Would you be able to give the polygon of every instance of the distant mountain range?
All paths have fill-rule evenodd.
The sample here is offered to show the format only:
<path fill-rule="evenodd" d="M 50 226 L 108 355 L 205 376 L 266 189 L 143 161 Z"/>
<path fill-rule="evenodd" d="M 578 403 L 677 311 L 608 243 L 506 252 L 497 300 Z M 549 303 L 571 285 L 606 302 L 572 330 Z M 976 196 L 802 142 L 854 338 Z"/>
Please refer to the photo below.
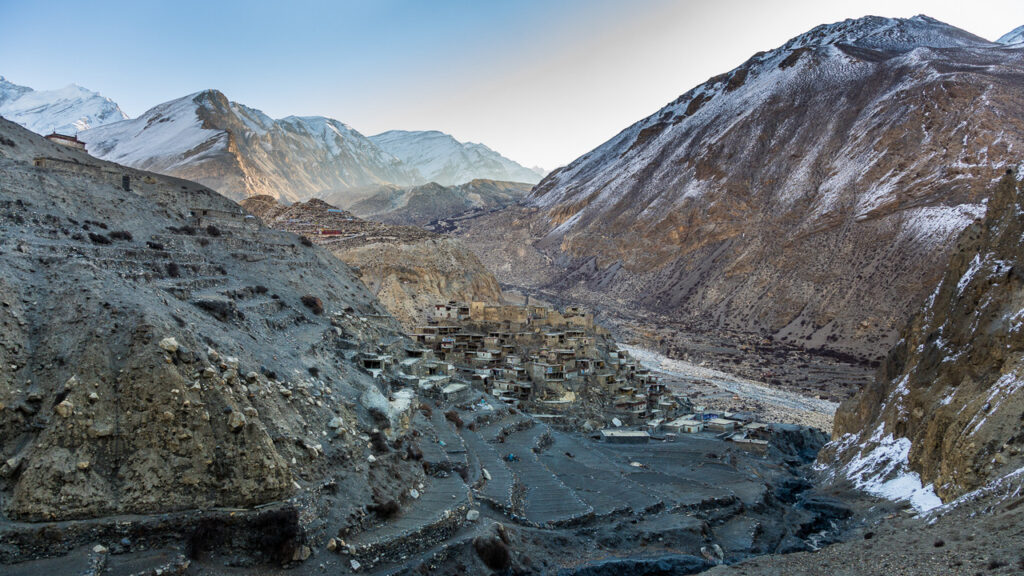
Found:
<path fill-rule="evenodd" d="M 104 126 L 84 132 L 80 136 L 93 156 L 127 165 L 200 182 L 235 200 L 262 193 L 289 201 L 300 201 L 326 191 L 390 183 L 410 185 L 416 182 L 416 174 L 395 157 L 384 152 L 361 134 L 343 123 L 322 117 L 291 117 L 275 120 L 255 109 L 229 101 L 220 91 L 208 90 L 156 106 L 138 118 Z"/>
<path fill-rule="evenodd" d="M 45 135 L 54 132 L 70 135 L 95 127 L 129 118 L 114 101 L 97 93 L 73 84 L 58 90 L 35 91 L 31 88 L 13 84 L 0 75 L 0 115 L 37 133 Z"/>
<path fill-rule="evenodd" d="M 207 90 L 155 106 L 136 119 L 129 119 L 112 100 L 74 85 L 55 91 L 37 91 L 0 79 L 0 114 L 38 133 L 79 134 L 93 156 L 131 166 L 198 181 L 234 199 L 263 194 L 291 202 L 329 195 L 343 206 L 386 188 L 402 188 L 437 182 L 445 186 L 458 185 L 477 179 L 504 180 L 535 184 L 543 172 L 528 169 L 481 144 L 462 143 L 442 132 L 387 132 L 369 139 L 346 124 L 326 117 L 291 117 L 275 120 L 256 109 L 231 101 L 217 90 Z"/>
<path fill-rule="evenodd" d="M 393 130 L 370 137 L 373 142 L 408 165 L 417 168 L 423 180 L 446 186 L 459 185 L 475 179 L 485 179 L 536 184 L 544 174 L 524 167 L 481 144 L 460 142 L 451 136 L 437 131 L 407 131 Z"/>

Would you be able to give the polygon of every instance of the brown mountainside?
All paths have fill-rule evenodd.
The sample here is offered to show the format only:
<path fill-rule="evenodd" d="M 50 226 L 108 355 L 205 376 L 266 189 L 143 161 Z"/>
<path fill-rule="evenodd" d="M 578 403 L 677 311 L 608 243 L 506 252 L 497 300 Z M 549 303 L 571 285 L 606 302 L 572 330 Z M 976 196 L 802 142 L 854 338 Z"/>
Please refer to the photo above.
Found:
<path fill-rule="evenodd" d="M 1002 178 L 990 200 L 985 220 L 964 230 L 940 284 L 905 330 L 883 366 L 876 383 L 842 405 L 836 415 L 834 437 L 845 460 L 871 450 L 887 435 L 910 439 L 909 467 L 920 474 L 925 484 L 934 483 L 937 494 L 948 501 L 1024 464 L 1024 433 L 1021 426 L 1024 415 L 1024 259 L 1024 204 L 1019 183 L 1011 174 Z"/>
<path fill-rule="evenodd" d="M 756 55 L 735 70 L 709 80 L 539 183 L 524 207 L 481 218 L 463 227 L 472 245 L 503 282 L 556 292 L 611 308 L 669 315 L 694 330 L 736 330 L 771 335 L 777 341 L 880 359 L 895 341 L 898 328 L 938 280 L 958 232 L 983 213 L 987 191 L 1024 143 L 1024 51 L 988 42 L 924 16 L 903 20 L 870 17 L 818 27 L 777 49 Z"/>
<path fill-rule="evenodd" d="M 408 330 L 424 321 L 429 307 L 452 300 L 501 302 L 501 289 L 496 279 L 458 239 L 440 235 L 417 227 L 386 224 L 362 219 L 317 199 L 285 206 L 268 196 L 256 196 L 242 201 L 242 206 L 271 226 L 301 234 L 331 251 L 334 255 L 355 268 L 363 282 Z"/>
<path fill-rule="evenodd" d="M 426 226 L 438 226 L 441 221 L 504 208 L 520 201 L 530 192 L 532 185 L 522 183 L 477 179 L 464 184 L 453 186 L 443 186 L 434 182 L 415 187 L 400 189 L 383 189 L 375 195 L 352 204 L 350 208 L 353 212 L 362 217 L 395 224 Z"/>

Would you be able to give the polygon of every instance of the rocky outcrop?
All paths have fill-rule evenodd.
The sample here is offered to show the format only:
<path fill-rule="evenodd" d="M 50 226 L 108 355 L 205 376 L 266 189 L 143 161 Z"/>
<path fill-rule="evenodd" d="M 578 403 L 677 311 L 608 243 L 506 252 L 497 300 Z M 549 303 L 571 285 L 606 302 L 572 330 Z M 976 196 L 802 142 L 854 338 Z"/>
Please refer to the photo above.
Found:
<path fill-rule="evenodd" d="M 473 214 L 498 210 L 517 203 L 529 193 L 533 185 L 522 183 L 477 179 L 470 182 L 455 186 L 443 186 L 434 182 L 410 188 L 398 189 L 385 189 L 370 197 L 351 204 L 350 209 L 358 216 L 393 224 L 423 226 L 443 227 L 443 221 Z"/>
<path fill-rule="evenodd" d="M 901 335 L 879 373 L 876 382 L 842 405 L 836 415 L 833 443 L 822 461 L 829 461 L 834 453 L 841 465 L 886 453 L 886 447 L 901 446 L 910 469 L 919 474 L 924 485 L 932 484 L 942 500 L 950 500 L 1024 465 L 1024 433 L 1021 426 L 1024 415 L 1024 250 L 1024 200 L 1019 182 L 1009 173 L 999 182 L 990 198 L 985 218 L 969 226 L 960 236 L 941 282 Z M 878 459 L 883 468 L 891 459 Z"/>
<path fill-rule="evenodd" d="M 899 329 L 939 279 L 956 237 L 983 209 L 986 193 L 1024 143 L 1024 50 L 994 44 L 924 16 L 903 20 L 869 17 L 819 27 L 702 84 L 544 180 L 534 190 L 525 207 L 467 224 L 469 243 L 498 274 L 501 281 L 569 295 L 575 299 L 669 315 L 697 330 L 735 330 L 771 335 L 777 341 L 879 360 L 895 341 Z M 504 238 L 525 239 L 506 250 L 526 252 L 527 263 L 552 264 L 534 270 L 520 257 L 501 256 Z"/>
<path fill-rule="evenodd" d="M 481 301 L 492 303 L 502 302 L 501 288 L 494 276 L 482 266 L 478 258 L 457 239 L 440 236 L 435 238 L 406 243 L 383 242 L 348 248 L 331 248 L 332 252 L 342 260 L 358 269 L 360 278 L 391 314 L 410 330 L 423 323 L 434 305 L 454 301 L 464 302 Z"/>
<path fill-rule="evenodd" d="M 199 184 L 125 168 L 49 142 L 9 122 L 0 119 L 0 372 L 0 499 L 3 519 L 54 520 L 268 503 L 331 481 L 341 515 L 372 501 L 375 469 L 346 463 L 365 461 L 366 444 L 358 435 L 379 427 L 397 442 L 403 432 L 403 419 L 379 383 L 353 360 L 361 348 L 382 349 L 404 343 L 399 327 L 346 266 L 320 247 L 304 245 L 296 235 L 265 228 L 230 201 Z M 378 453 L 384 477 L 422 475 L 418 466 Z"/>
<path fill-rule="evenodd" d="M 501 301 L 501 289 L 496 279 L 459 240 L 410 226 L 399 226 L 364 220 L 317 199 L 285 206 L 268 196 L 257 196 L 243 201 L 242 206 L 271 226 L 301 234 L 311 242 L 322 245 L 343 261 L 355 268 L 361 280 L 395 318 L 410 330 L 423 323 L 433 305 L 453 300 L 465 302 L 480 301 L 495 303 Z"/>

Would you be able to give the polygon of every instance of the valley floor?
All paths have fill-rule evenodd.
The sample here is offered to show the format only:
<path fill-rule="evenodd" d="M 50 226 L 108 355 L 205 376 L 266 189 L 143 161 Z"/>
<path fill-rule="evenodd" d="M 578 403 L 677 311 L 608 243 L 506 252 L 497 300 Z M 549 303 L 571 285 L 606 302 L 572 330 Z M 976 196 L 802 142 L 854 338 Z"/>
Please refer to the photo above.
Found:
<path fill-rule="evenodd" d="M 712 411 L 749 412 L 757 414 L 760 421 L 803 425 L 826 431 L 831 430 L 833 415 L 838 407 L 837 403 L 801 394 L 681 360 L 675 360 L 647 349 L 631 346 L 621 346 L 644 365 L 656 373 L 672 390 L 686 395 L 696 404 L 704 405 Z"/>
<path fill-rule="evenodd" d="M 507 567 L 528 573 L 589 574 L 590 567 L 610 560 L 665 557 L 675 566 L 701 571 L 721 561 L 734 562 L 762 553 L 811 549 L 819 540 L 832 538 L 851 512 L 840 500 L 817 492 L 805 478 L 822 435 L 793 428 L 763 453 L 747 451 L 710 433 L 683 435 L 636 445 L 607 444 L 586 436 L 554 429 L 539 419 L 512 410 L 481 393 L 472 400 L 453 408 L 457 418 L 445 415 L 453 407 L 437 404 L 425 406 L 414 417 L 427 478 L 414 488 L 416 496 L 388 521 L 370 521 L 359 533 L 338 535 L 326 531 L 308 534 L 309 558 L 293 565 L 289 573 L 487 573 L 480 546 L 491 546 L 507 552 Z M 176 524 L 167 518 L 128 518 L 49 525 L 2 527 L 9 554 L 19 543 L 36 542 L 36 553 L 71 552 L 62 557 L 6 566 L 4 574 L 39 575 L 46 573 L 133 574 L 159 567 L 166 573 L 215 574 L 274 574 L 279 568 L 256 565 L 228 536 L 210 544 L 185 537 L 205 517 L 215 524 L 225 522 L 211 510 Z M 329 513 L 301 500 L 288 503 L 298 508 L 300 517 Z M 39 540 L 40 530 L 50 533 L 57 541 Z"/>

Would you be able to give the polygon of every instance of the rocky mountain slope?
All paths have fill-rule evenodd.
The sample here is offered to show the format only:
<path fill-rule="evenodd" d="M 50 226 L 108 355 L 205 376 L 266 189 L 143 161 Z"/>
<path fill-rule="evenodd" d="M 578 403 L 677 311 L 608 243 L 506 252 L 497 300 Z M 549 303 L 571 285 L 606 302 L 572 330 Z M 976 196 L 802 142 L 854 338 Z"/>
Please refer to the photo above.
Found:
<path fill-rule="evenodd" d="M 819 456 L 820 468 L 831 481 L 833 495 L 853 486 L 880 498 L 901 500 L 911 514 L 888 515 L 884 519 L 865 522 L 843 542 L 812 552 L 765 556 L 707 572 L 716 575 L 833 574 L 854 575 L 867 574 L 866 565 L 909 575 L 1021 574 L 1024 562 L 1019 543 L 1024 532 L 1024 512 L 1020 506 L 1024 483 L 1022 444 L 1024 346 L 1020 331 L 1024 305 L 1024 286 L 1019 271 L 1024 259 L 1020 240 L 1024 231 L 1024 192 L 1015 176 L 1009 173 L 993 189 L 985 218 L 963 230 L 939 285 L 904 330 L 873 385 L 838 409 L 833 440 Z M 886 502 L 868 501 L 864 505 L 887 506 Z"/>
<path fill-rule="evenodd" d="M 242 206 L 270 226 L 304 235 L 313 243 L 322 245 L 339 258 L 356 269 L 360 278 L 385 307 L 410 331 L 423 324 L 433 305 L 454 300 L 463 302 L 480 301 L 495 303 L 501 301 L 501 289 L 496 279 L 458 239 L 440 235 L 416 227 L 392 225 L 360 219 L 317 199 L 285 206 L 268 196 L 256 196 L 243 201 Z"/>
<path fill-rule="evenodd" d="M 443 186 L 434 182 L 410 188 L 389 188 L 351 205 L 350 209 L 358 216 L 394 224 L 428 226 L 442 220 L 460 217 L 468 213 L 485 212 L 501 209 L 519 202 L 528 194 L 532 186 L 528 184 L 477 179 L 457 186 Z"/>
<path fill-rule="evenodd" d="M 938 496 L 948 501 L 1024 466 L 1024 433 L 1020 424 L 1024 416 L 1024 284 L 1020 273 L 1024 263 L 1024 200 L 1019 183 L 1011 173 L 1002 178 L 989 202 L 986 218 L 964 230 L 940 284 L 904 331 L 881 370 L 877 381 L 841 406 L 836 416 L 833 448 L 849 473 L 867 467 L 865 463 L 897 463 L 920 475 L 923 484 L 933 485 Z"/>
<path fill-rule="evenodd" d="M 398 443 L 407 429 L 410 398 L 390 393 L 355 360 L 360 350 L 376 351 L 406 344 L 399 328 L 348 267 L 319 247 L 304 245 L 296 235 L 265 228 L 235 204 L 202 185 L 119 166 L 52 143 L 12 123 L 0 122 L 0 322 L 0 526 L 5 532 L 2 559 L 30 557 L 36 548 L 66 548 L 88 535 L 89 528 L 52 524 L 57 540 L 16 540 L 9 521 L 45 521 L 279 503 L 258 513 L 278 536 L 259 553 L 290 555 L 305 528 L 328 521 L 327 515 L 297 514 L 296 507 L 325 505 L 336 521 L 399 490 L 395 479 L 423 477 L 421 468 L 388 449 L 377 453 L 377 465 L 367 466 L 367 433 L 378 428 Z M 166 515 L 153 530 L 191 530 L 178 525 Z M 230 528 L 212 518 L 203 521 L 209 534 Z M 236 525 L 251 515 L 232 512 Z"/>
<path fill-rule="evenodd" d="M 396 158 L 382 150 L 354 129 L 338 121 L 322 117 L 289 117 L 275 121 L 256 109 L 230 101 L 219 91 L 207 90 L 156 106 L 138 118 L 85 131 L 80 136 L 93 156 L 138 168 L 198 181 L 233 199 L 265 194 L 291 201 L 303 200 L 325 192 L 392 183 L 406 186 L 415 182 L 415 175 Z"/>
<path fill-rule="evenodd" d="M 1002 44 L 1009 45 L 1018 44 L 1024 42 L 1024 26 L 1020 26 L 1000 37 L 996 42 Z"/>
<path fill-rule="evenodd" d="M 937 282 L 958 232 L 983 213 L 986 192 L 1024 144 L 1024 51 L 992 43 L 925 16 L 904 20 L 869 17 L 820 26 L 699 86 L 542 181 L 522 209 L 467 223 L 470 243 L 503 281 L 553 291 L 613 308 L 629 307 L 673 316 L 693 330 L 737 330 L 770 335 L 777 341 L 878 359 L 895 341 L 898 328 Z"/>
<path fill-rule="evenodd" d="M 418 171 L 423 182 L 434 182 L 444 186 L 458 185 L 477 179 L 485 179 L 536 184 L 542 175 L 509 159 L 482 144 L 460 142 L 448 134 L 437 131 L 411 131 L 393 130 L 369 137 L 373 142 L 389 153 L 401 159 L 405 164 Z"/>
<path fill-rule="evenodd" d="M 72 135 L 90 128 L 124 120 L 128 118 L 115 102 L 97 93 L 73 84 L 58 90 L 44 90 L 36 91 L 31 88 L 14 84 L 0 76 L 0 115 L 37 133 L 46 135 L 55 132 L 67 135 Z"/>

